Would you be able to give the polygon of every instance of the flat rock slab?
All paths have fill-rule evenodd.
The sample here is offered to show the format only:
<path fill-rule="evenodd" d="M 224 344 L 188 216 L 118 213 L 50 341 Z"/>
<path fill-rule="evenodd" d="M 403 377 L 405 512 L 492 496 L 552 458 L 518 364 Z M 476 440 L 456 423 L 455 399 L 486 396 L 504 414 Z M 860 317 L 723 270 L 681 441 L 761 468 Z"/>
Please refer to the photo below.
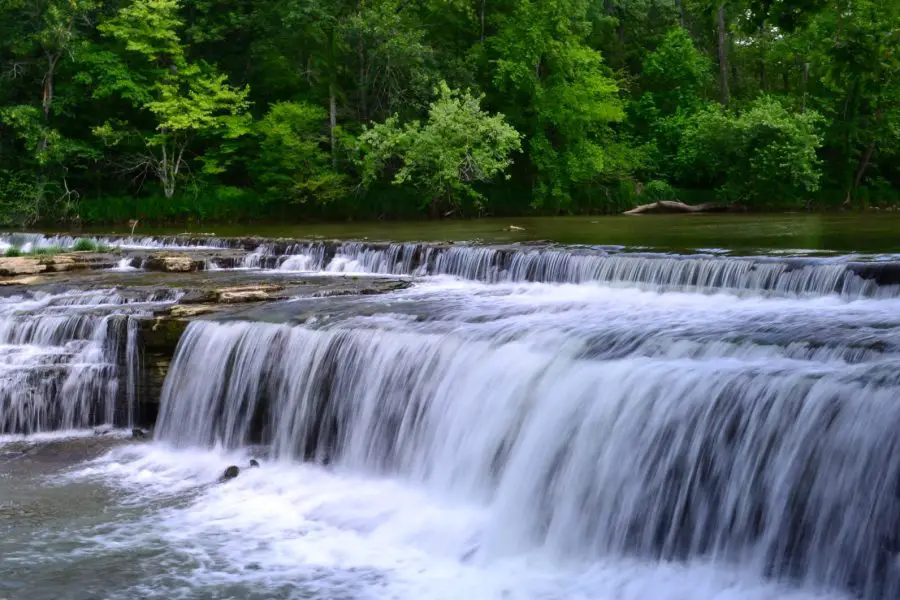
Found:
<path fill-rule="evenodd" d="M 104 269 L 113 267 L 117 262 L 117 256 L 105 253 L 74 252 L 51 255 L 45 255 L 14 257 L 0 257 L 0 277 L 19 277 L 25 275 L 35 275 L 45 273 L 57 273 L 78 270 Z"/>

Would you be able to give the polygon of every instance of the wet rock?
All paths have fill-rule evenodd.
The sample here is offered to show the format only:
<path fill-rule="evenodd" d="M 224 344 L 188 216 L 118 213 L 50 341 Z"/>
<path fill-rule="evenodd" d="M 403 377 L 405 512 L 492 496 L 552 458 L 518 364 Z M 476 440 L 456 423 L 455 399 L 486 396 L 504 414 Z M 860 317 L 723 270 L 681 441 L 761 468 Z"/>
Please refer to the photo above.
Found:
<path fill-rule="evenodd" d="M 0 280 L 0 286 L 13 286 L 17 285 L 26 286 L 38 284 L 42 281 L 41 277 L 37 275 L 23 275 Z"/>
<path fill-rule="evenodd" d="M 180 304 L 213 304 L 217 303 L 230 304 L 248 302 L 270 301 L 280 299 L 279 292 L 284 291 L 284 286 L 271 284 L 256 284 L 196 290 L 187 293 L 180 299 Z"/>
<path fill-rule="evenodd" d="M 43 257 L 39 259 L 41 264 L 45 266 L 47 272 L 62 272 L 74 270 L 81 268 L 85 268 L 85 265 L 72 256 L 64 255 L 57 256 Z"/>
<path fill-rule="evenodd" d="M 47 271 L 47 266 L 43 264 L 35 257 L 0 257 L 0 276 L 9 277 L 24 275 L 33 275 Z"/>
<path fill-rule="evenodd" d="M 142 439 L 146 438 L 146 433 L 144 430 L 137 428 L 133 429 L 132 430 L 132 436 L 133 438 Z"/>
<path fill-rule="evenodd" d="M 179 273 L 199 271 L 204 268 L 204 261 L 188 255 L 180 254 L 155 253 L 145 259 L 142 265 L 145 270 L 166 272 L 173 273 Z"/>
<path fill-rule="evenodd" d="M 215 305 L 201 304 L 183 305 L 179 304 L 171 307 L 169 314 L 170 316 L 178 318 L 190 318 L 206 314 L 213 313 L 219 310 Z"/>
<path fill-rule="evenodd" d="M 57 273 L 80 270 L 102 269 L 114 266 L 115 260 L 111 255 L 99 253 L 66 253 L 54 255 L 11 257 L 0 257 L 0 277 L 15 277 L 45 273 Z M 36 282 L 23 281 L 22 285 Z"/>
<path fill-rule="evenodd" d="M 252 468 L 256 468 L 260 467 L 260 465 L 258 461 L 254 459 L 251 459 L 249 463 L 251 469 Z"/>
<path fill-rule="evenodd" d="M 273 295 L 276 292 L 281 290 L 282 288 L 278 286 L 259 286 L 250 288 L 237 288 L 220 290 L 218 294 L 218 301 L 222 303 L 229 303 L 252 302 L 265 301 L 275 299 Z"/>
<path fill-rule="evenodd" d="M 219 479 L 219 483 L 224 482 L 235 478 L 239 475 L 240 469 L 236 465 L 231 465 L 225 469 L 223 475 Z"/>

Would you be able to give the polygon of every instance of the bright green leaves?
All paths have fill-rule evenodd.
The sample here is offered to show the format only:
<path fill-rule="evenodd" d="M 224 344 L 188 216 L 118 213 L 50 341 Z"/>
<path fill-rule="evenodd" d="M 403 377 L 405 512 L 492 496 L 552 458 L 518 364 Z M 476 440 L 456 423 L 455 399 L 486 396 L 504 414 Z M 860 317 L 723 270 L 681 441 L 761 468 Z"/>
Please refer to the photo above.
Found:
<path fill-rule="evenodd" d="M 642 88 L 652 101 L 653 105 L 665 115 L 673 114 L 678 111 L 691 112 L 703 104 L 702 98 L 704 90 L 712 80 L 712 62 L 696 48 L 687 30 L 679 28 L 670 31 L 665 37 L 661 45 L 647 55 L 643 63 Z"/>
<path fill-rule="evenodd" d="M 512 164 L 511 154 L 520 149 L 520 135 L 505 120 L 503 116 L 487 114 L 480 106 L 481 98 L 468 93 L 450 90 L 444 82 L 438 87 L 438 98 L 429 106 L 428 119 L 423 123 L 416 121 L 401 126 L 398 117 L 391 117 L 384 122 L 364 131 L 359 140 L 361 158 L 360 163 L 365 181 L 371 182 L 389 169 L 393 172 L 392 182 L 396 185 L 410 184 L 425 192 L 423 205 L 431 205 L 433 214 L 444 204 L 447 208 L 459 209 L 461 200 L 468 199 L 477 207 L 482 207 L 483 196 L 472 186 L 476 183 L 490 181 Z"/>
<path fill-rule="evenodd" d="M 155 99 L 146 103 L 146 109 L 156 117 L 158 131 L 166 133 L 184 133 L 194 131 L 209 133 L 226 133 L 232 126 L 239 126 L 239 123 L 232 123 L 229 117 L 239 116 L 245 112 L 248 106 L 246 89 L 237 89 L 227 84 L 227 76 L 215 74 L 210 67 L 191 65 L 183 70 L 165 78 L 157 84 L 157 93 Z"/>
<path fill-rule="evenodd" d="M 168 62 L 177 66 L 183 64 L 184 56 L 179 31 L 183 26 L 183 22 L 179 16 L 180 4 L 179 0 L 136 0 L 129 5 L 120 10 L 114 18 L 99 25 L 98 30 L 105 35 L 112 37 L 123 43 L 128 51 L 138 53 L 153 61 Z"/>
<path fill-rule="evenodd" d="M 125 51 L 136 54 L 144 60 L 144 64 L 131 62 L 128 67 L 113 70 L 121 76 L 110 80 L 110 73 L 94 75 L 103 84 L 96 89 L 111 93 L 117 92 L 151 117 L 155 125 L 152 132 L 121 122 L 108 121 L 93 131 L 106 141 L 120 142 L 128 136 L 142 139 L 143 146 L 128 163 L 129 170 L 156 175 L 161 184 L 166 197 L 173 197 L 178 179 L 187 171 L 186 150 L 195 137 L 202 137 L 215 148 L 215 139 L 235 138 L 249 132 L 247 89 L 234 87 L 208 63 L 188 61 L 180 33 L 183 24 L 178 15 L 180 5 L 177 0 L 134 0 L 113 18 L 99 27 L 102 32 L 124 44 Z M 214 151 L 204 170 L 213 173 L 222 172 L 229 153 Z M 119 64 L 116 57 L 100 54 L 94 65 L 106 63 Z"/>
<path fill-rule="evenodd" d="M 608 165 L 607 150 L 615 144 L 615 136 L 609 125 L 623 120 L 625 115 L 617 84 L 603 64 L 600 54 L 585 44 L 585 37 L 590 30 L 586 17 L 587 4 L 578 0 L 555 0 L 547 2 L 524 0 L 502 22 L 500 32 L 490 43 L 496 58 L 495 83 L 517 105 L 509 108 L 511 119 L 525 133 L 535 179 L 533 204 L 560 209 L 569 207 L 579 187 L 602 179 Z"/>
<path fill-rule="evenodd" d="M 685 181 L 715 187 L 723 200 L 764 208 L 802 205 L 818 189 L 821 165 L 816 153 L 822 143 L 820 131 L 823 119 L 815 112 L 791 113 L 774 99 L 763 97 L 737 116 L 722 112 L 715 104 L 700 112 L 688 122 L 677 157 Z"/>
<path fill-rule="evenodd" d="M 259 178 L 272 200 L 285 199 L 301 203 L 310 202 L 327 203 L 344 195 L 347 187 L 346 177 L 333 170 L 331 154 L 327 151 L 328 137 L 325 133 L 328 114 L 324 109 L 304 103 L 281 102 L 273 105 L 263 119 L 256 123 L 254 129 L 259 145 L 258 157 L 254 162 L 259 174 Z"/>

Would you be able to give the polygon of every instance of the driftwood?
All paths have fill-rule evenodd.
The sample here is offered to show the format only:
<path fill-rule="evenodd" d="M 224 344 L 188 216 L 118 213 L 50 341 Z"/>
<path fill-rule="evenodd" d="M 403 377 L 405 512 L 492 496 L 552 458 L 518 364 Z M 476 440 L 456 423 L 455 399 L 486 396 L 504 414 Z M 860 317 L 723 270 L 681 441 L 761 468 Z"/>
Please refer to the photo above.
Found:
<path fill-rule="evenodd" d="M 734 210 L 734 206 L 714 203 L 709 203 L 693 205 L 689 205 L 678 201 L 661 200 L 656 202 L 638 206 L 623 213 L 625 215 L 659 214 L 672 213 L 697 213 L 722 212 Z"/>

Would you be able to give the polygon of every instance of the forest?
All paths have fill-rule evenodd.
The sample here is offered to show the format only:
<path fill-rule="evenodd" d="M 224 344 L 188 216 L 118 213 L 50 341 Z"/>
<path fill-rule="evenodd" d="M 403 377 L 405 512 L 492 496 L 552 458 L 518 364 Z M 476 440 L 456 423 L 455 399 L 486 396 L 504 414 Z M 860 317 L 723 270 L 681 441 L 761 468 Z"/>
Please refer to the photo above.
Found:
<path fill-rule="evenodd" d="M 643 203 L 670 199 L 754 211 L 896 210 L 900 204 L 900 1 L 887 0 L 0 0 L 0 225 L 18 227 L 121 223 L 132 219 L 161 224 L 319 219 L 374 219 L 618 213 Z"/>

